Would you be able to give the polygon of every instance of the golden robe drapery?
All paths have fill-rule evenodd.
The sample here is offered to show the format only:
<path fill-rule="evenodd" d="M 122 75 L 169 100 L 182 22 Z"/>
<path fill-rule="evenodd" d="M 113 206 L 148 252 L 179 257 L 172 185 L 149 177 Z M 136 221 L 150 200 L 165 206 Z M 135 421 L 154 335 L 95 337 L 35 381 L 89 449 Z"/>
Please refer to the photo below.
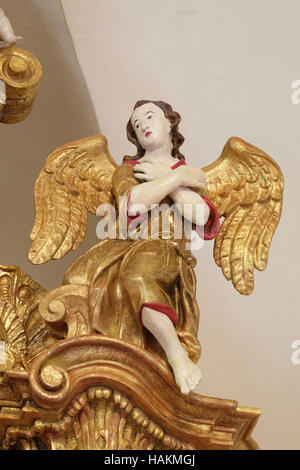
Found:
<path fill-rule="evenodd" d="M 142 325 L 138 315 L 144 303 L 163 304 L 168 311 L 175 312 L 176 318 L 176 329 L 179 339 L 192 361 L 197 362 L 200 356 L 201 349 L 197 336 L 199 321 L 199 310 L 196 300 L 196 280 L 193 268 L 196 264 L 196 259 L 185 247 L 186 240 L 185 235 L 180 239 L 174 237 L 174 220 L 177 215 L 170 211 L 170 231 L 167 239 L 162 236 L 161 224 L 156 238 L 150 239 L 121 239 L 119 231 L 119 218 L 116 225 L 116 239 L 107 238 L 103 240 L 78 259 L 65 274 L 64 283 L 81 284 L 90 286 L 89 297 L 90 323 L 96 332 L 124 340 L 151 351 L 166 359 L 165 353 L 152 335 Z M 134 186 L 141 183 L 135 178 L 132 165 L 125 163 L 115 169 L 113 176 L 113 192 L 118 210 L 120 196 L 128 196 Z M 174 203 L 168 195 L 161 203 L 170 206 Z M 151 225 L 151 214 L 146 223 Z"/>

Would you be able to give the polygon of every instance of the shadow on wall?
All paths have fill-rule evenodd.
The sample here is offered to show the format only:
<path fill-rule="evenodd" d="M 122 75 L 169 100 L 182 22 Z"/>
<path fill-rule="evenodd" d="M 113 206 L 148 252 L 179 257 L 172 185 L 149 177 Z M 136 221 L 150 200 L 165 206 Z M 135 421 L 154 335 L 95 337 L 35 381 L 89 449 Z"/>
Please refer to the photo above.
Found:
<path fill-rule="evenodd" d="M 64 259 L 39 266 L 34 266 L 27 260 L 27 252 L 30 245 L 30 233 L 34 218 L 33 190 L 35 181 L 48 155 L 57 147 L 67 142 L 100 132 L 96 117 L 65 21 L 63 11 L 59 0 L 44 2 L 37 0 L 1 0 L 1 6 L 12 23 L 15 33 L 23 37 L 23 41 L 17 43 L 17 47 L 28 50 L 35 54 L 42 64 L 44 74 L 32 113 L 24 122 L 11 125 L 0 124 L 0 258 L 0 264 L 17 265 L 21 267 L 46 289 L 58 286 L 61 282 L 64 272 L 78 255 L 97 242 L 95 230 L 97 220 L 89 225 L 90 230 L 85 241 L 77 252 L 70 254 Z"/>

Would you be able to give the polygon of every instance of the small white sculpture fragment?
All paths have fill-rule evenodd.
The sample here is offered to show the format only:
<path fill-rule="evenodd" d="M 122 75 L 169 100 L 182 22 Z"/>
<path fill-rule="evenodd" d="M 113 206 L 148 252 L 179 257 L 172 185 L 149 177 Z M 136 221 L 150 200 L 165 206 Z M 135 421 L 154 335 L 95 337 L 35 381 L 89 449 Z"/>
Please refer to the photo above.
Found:
<path fill-rule="evenodd" d="M 14 32 L 11 24 L 9 20 L 2 9 L 0 7 L 0 39 L 4 42 L 4 46 L 0 44 L 0 47 L 10 47 L 16 44 L 17 41 L 22 39 L 22 37 L 20 36 L 16 36 Z"/>

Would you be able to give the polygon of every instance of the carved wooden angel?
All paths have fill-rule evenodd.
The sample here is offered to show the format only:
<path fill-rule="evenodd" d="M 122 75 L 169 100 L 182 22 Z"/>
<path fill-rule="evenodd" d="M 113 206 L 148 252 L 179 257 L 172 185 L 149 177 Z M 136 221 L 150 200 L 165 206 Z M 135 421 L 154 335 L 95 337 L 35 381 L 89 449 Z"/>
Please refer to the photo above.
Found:
<path fill-rule="evenodd" d="M 220 157 L 204 169 L 189 167 L 179 149 L 184 140 L 178 129 L 181 116 L 163 101 L 137 101 L 127 126 L 128 139 L 138 147 L 135 157 L 125 157 L 119 167 L 110 156 L 105 137 L 98 135 L 62 146 L 50 155 L 36 182 L 35 191 L 36 219 L 31 236 L 33 242 L 29 254 L 30 260 L 36 264 L 63 257 L 66 253 L 77 248 L 85 236 L 88 211 L 95 214 L 99 204 L 112 204 L 119 215 L 115 238 L 106 237 L 77 260 L 65 274 L 63 286 L 48 293 L 40 306 L 40 312 L 54 333 L 61 336 L 99 333 L 129 342 L 167 359 L 173 370 L 176 382 L 184 395 L 195 388 L 201 377 L 197 364 L 201 349 L 198 339 L 199 311 L 196 300 L 195 258 L 187 248 L 185 231 L 180 238 L 174 236 L 176 218 L 183 222 L 187 219 L 204 239 L 215 239 L 214 258 L 226 277 L 241 294 L 250 294 L 254 286 L 254 268 L 261 270 L 266 269 L 271 240 L 281 215 L 283 187 L 283 177 L 279 166 L 264 152 L 239 138 L 229 138 Z M 147 225 L 151 222 L 151 204 L 170 206 L 175 204 L 177 210 L 169 213 L 170 227 L 167 235 L 159 224 L 155 237 L 133 238 L 121 236 L 120 223 L 121 209 L 127 213 L 128 226 L 142 224 L 147 213 Z M 203 220 L 199 225 L 196 207 L 202 208 Z M 61 322 L 67 322 L 69 332 L 59 326 Z M 76 328 L 70 320 L 75 314 L 77 319 Z M 218 220 L 225 217 L 221 227 Z M 189 210 L 183 210 L 187 203 Z"/>

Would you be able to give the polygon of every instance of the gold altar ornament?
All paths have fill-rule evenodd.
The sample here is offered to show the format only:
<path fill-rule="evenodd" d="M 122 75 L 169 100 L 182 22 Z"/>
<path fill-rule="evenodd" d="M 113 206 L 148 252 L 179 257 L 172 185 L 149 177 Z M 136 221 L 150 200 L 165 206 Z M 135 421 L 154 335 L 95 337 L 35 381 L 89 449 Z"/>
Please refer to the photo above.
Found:
<path fill-rule="evenodd" d="M 32 263 L 39 264 L 58 259 L 77 248 L 85 237 L 88 213 L 99 214 L 99 206 L 109 208 L 116 217 L 105 237 L 74 262 L 66 272 L 61 286 L 47 292 L 18 267 L 0 266 L 0 337 L 6 344 L 6 364 L 0 365 L 0 438 L 4 449 L 258 449 L 251 435 L 260 414 L 260 409 L 237 406 L 237 401 L 203 396 L 193 392 L 201 377 L 197 363 L 202 352 L 198 337 L 199 309 L 196 300 L 195 258 L 188 246 L 188 236 L 185 230 L 178 239 L 176 230 L 188 220 L 192 228 L 205 240 L 214 240 L 214 260 L 240 294 L 250 295 L 254 288 L 254 269 L 263 270 L 267 267 L 270 244 L 281 215 L 284 180 L 278 164 L 263 151 L 239 138 L 229 138 L 216 162 L 201 169 L 189 166 L 179 149 L 184 139 L 179 130 L 180 115 L 165 102 L 143 100 L 136 103 L 127 125 L 128 139 L 138 148 L 135 156 L 126 156 L 119 166 L 110 155 L 104 135 L 96 135 L 61 146 L 49 156 L 37 179 L 34 190 L 36 217 L 31 234 L 32 244 L 28 255 Z M 149 208 L 156 204 L 162 207 L 154 235 L 151 231 L 155 213 Z M 204 219 L 200 223 L 194 210 L 185 213 L 184 205 L 188 203 L 193 209 L 200 206 Z M 165 214 L 170 225 L 166 234 L 163 222 Z M 140 203 L 138 211 L 133 206 Z"/>
<path fill-rule="evenodd" d="M 13 47 L 0 49 L 0 79 L 5 85 L 6 99 L 5 103 L 0 104 L 0 122 L 8 124 L 16 123 L 24 120 L 31 112 L 42 76 L 42 68 L 40 63 L 36 57 L 31 53 L 27 51 Z"/>

